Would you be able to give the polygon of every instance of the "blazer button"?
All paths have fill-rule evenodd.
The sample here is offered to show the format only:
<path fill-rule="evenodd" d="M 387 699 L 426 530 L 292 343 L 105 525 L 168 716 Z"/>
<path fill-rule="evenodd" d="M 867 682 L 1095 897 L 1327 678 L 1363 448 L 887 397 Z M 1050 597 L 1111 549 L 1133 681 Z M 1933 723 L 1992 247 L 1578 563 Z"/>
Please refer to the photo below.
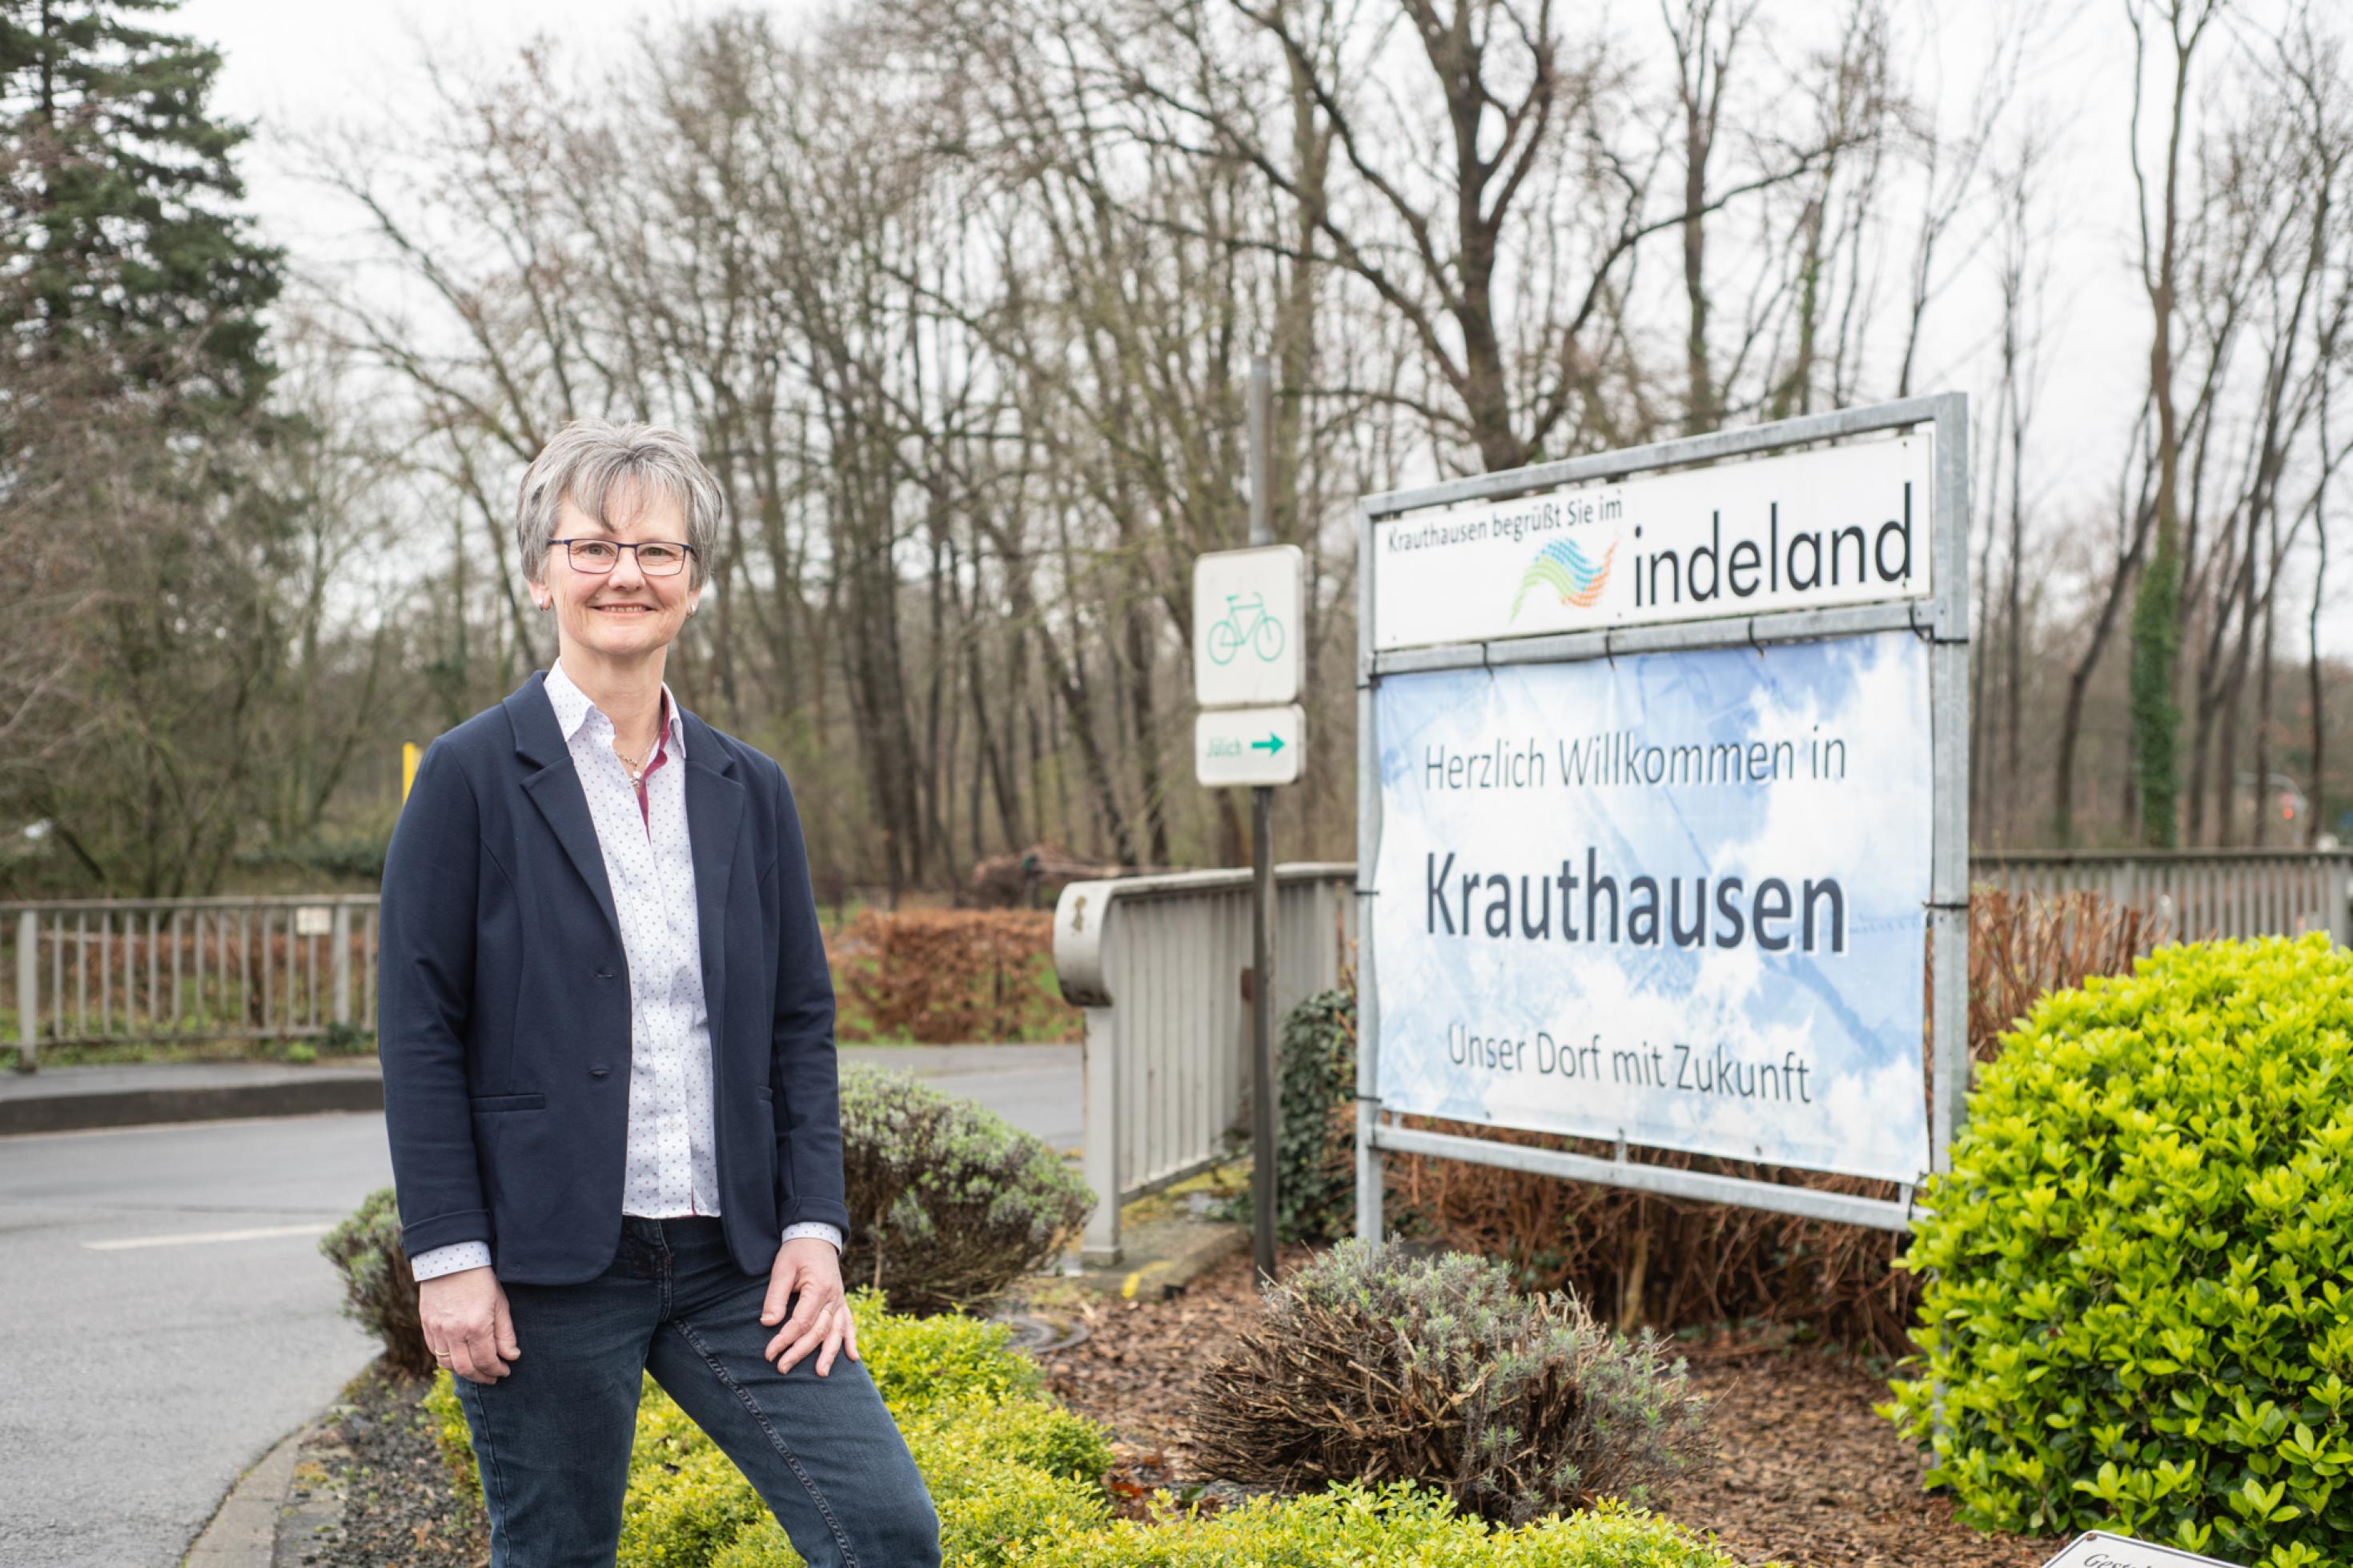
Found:
<path fill-rule="evenodd" d="M 600 968 L 596 971 L 596 977 L 601 980 L 608 980 L 613 978 L 611 972 Z"/>
<path fill-rule="evenodd" d="M 609 1075 L 610 1069 L 608 1066 L 591 1066 L 588 1070 L 591 1077 L 596 1079 L 602 1079 Z"/>

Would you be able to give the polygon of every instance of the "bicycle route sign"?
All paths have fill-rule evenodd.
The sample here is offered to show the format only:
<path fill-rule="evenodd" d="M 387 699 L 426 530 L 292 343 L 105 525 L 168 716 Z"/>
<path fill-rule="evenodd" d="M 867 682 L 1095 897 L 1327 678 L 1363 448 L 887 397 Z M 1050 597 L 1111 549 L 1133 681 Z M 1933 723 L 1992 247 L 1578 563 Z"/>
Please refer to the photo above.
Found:
<path fill-rule="evenodd" d="M 1195 739 L 1197 778 L 1208 787 L 1280 786 L 1298 781 L 1303 736 L 1300 649 L 1303 605 L 1303 555 L 1296 545 L 1277 545 L 1205 554 L 1196 558 L 1194 579 L 1194 660 L 1198 712 Z"/>
<path fill-rule="evenodd" d="M 1196 559 L 1194 575 L 1194 643 L 1197 701 L 1204 709 L 1282 705 L 1299 699 L 1303 556 L 1296 545 L 1278 545 L 1202 554 Z"/>

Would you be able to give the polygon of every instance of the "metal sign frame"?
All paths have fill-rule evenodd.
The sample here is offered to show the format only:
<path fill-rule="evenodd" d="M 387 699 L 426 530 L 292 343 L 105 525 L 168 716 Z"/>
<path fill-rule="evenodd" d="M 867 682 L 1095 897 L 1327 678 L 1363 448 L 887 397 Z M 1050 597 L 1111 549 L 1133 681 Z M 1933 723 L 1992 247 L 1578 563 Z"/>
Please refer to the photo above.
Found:
<path fill-rule="evenodd" d="M 1968 675 L 1968 423 L 1966 394 L 1951 393 L 1725 431 L 1369 497 L 1359 502 L 1358 806 L 1358 1029 L 1356 1164 L 1357 1236 L 1377 1240 L 1383 1235 L 1383 1151 L 1430 1154 L 1571 1179 L 1894 1230 L 1908 1227 L 1913 1193 L 1908 1184 L 1894 1201 L 1630 1161 L 1623 1141 L 1610 1159 L 1403 1127 L 1385 1117 L 1378 1095 L 1378 1021 L 1372 900 L 1383 826 L 1375 689 L 1384 677 L 1426 671 L 1587 660 L 1635 653 L 1761 646 L 1907 629 L 1930 640 L 1932 811 L 1931 889 L 1928 913 L 1933 972 L 1929 1092 L 1931 1170 L 1944 1171 L 1964 1117 L 1967 1083 Z M 1797 610 L 1377 651 L 1374 527 L 1407 512 L 1627 477 L 1922 426 L 1933 427 L 1932 596 L 1867 605 Z"/>

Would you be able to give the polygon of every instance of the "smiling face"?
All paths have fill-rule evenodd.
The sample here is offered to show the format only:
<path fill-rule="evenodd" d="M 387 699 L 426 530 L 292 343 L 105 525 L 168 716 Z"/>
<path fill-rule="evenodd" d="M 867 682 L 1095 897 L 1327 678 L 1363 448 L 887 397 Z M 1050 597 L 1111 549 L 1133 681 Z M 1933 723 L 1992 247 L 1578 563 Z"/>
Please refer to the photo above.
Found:
<path fill-rule="evenodd" d="M 533 585 L 533 599 L 543 608 L 553 605 L 558 627 L 560 655 L 576 664 L 577 656 L 623 666 L 657 656 L 673 640 L 700 595 L 691 567 L 669 576 L 647 575 L 639 567 L 636 551 L 623 550 L 609 571 L 600 574 L 575 568 L 565 545 L 554 544 L 546 552 L 542 583 Z M 677 503 L 656 491 L 642 505 L 624 504 L 629 498 L 616 498 L 611 527 L 565 500 L 560 507 L 554 537 L 567 540 L 608 539 L 626 543 L 666 542 L 677 546 L 689 539 L 685 517 Z"/>

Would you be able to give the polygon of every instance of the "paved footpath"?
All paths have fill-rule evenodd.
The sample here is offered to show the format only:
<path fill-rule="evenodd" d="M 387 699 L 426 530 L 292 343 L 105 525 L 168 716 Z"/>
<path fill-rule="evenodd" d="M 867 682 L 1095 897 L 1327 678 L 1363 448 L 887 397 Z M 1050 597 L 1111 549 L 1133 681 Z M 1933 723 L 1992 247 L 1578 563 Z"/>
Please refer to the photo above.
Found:
<path fill-rule="evenodd" d="M 343 1114 L 137 1127 L 0 1138 L 0 1325 L 8 1338 L 0 1386 L 0 1568 L 166 1568 L 176 1563 L 237 1477 L 292 1429 L 316 1415 L 374 1354 L 374 1342 L 339 1312 L 340 1281 L 317 1249 L 318 1236 L 390 1177 L 381 1115 Z M 903 1066 L 990 1107 L 1062 1150 L 1076 1148 L 1082 1133 L 1080 1058 L 1076 1047 L 845 1048 L 843 1058 Z"/>

